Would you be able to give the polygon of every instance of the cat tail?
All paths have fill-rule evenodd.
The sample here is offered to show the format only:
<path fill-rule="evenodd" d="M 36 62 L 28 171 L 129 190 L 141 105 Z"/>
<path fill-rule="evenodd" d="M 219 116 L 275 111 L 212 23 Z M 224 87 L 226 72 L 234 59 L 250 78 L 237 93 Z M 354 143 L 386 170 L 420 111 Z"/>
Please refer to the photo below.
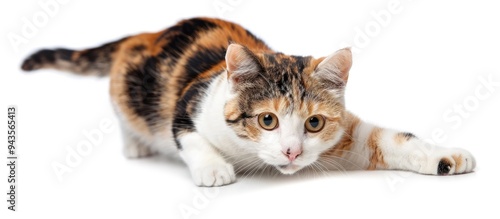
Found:
<path fill-rule="evenodd" d="M 25 71 L 32 71 L 40 69 L 54 69 L 71 72 L 80 75 L 84 75 L 105 76 L 109 75 L 112 63 L 120 44 L 128 38 L 124 38 L 117 41 L 108 43 L 98 47 L 79 51 L 61 48 L 57 49 L 43 49 L 29 56 L 22 64 L 21 68 Z"/>

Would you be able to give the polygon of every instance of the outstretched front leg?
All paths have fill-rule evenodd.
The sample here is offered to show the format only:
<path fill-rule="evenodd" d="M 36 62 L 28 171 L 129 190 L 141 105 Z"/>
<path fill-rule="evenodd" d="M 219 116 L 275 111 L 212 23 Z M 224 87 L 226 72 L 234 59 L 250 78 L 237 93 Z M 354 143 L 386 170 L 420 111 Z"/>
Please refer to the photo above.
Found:
<path fill-rule="evenodd" d="M 339 159 L 347 164 L 353 164 L 357 167 L 365 168 L 369 170 L 381 169 L 402 170 L 412 171 L 424 174 L 439 175 L 457 174 L 466 173 L 473 171 L 475 167 L 475 160 L 471 153 L 465 150 L 457 148 L 444 148 L 428 144 L 411 133 L 382 128 L 361 121 L 356 117 L 349 113 L 348 123 L 345 130 L 344 138 L 330 151 L 322 156 L 332 155 L 336 155 Z"/>
<path fill-rule="evenodd" d="M 206 140 L 202 136 L 196 132 L 192 132 L 183 134 L 177 137 L 180 150 L 180 156 L 188 166 L 195 184 L 199 186 L 219 186 L 228 184 L 233 182 L 236 180 L 233 166 L 229 163 L 225 161 L 222 155 Z"/>

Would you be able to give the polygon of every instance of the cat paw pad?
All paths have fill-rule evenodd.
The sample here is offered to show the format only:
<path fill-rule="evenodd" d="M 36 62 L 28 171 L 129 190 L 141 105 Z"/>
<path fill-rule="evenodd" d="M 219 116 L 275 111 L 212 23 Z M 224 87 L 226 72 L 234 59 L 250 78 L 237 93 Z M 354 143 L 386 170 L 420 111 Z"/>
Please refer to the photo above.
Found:
<path fill-rule="evenodd" d="M 453 151 L 448 155 L 441 158 L 437 166 L 437 175 L 448 175 L 466 173 L 471 172 L 475 167 L 475 160 L 473 156 L 469 152 L 464 150 L 459 149 Z"/>

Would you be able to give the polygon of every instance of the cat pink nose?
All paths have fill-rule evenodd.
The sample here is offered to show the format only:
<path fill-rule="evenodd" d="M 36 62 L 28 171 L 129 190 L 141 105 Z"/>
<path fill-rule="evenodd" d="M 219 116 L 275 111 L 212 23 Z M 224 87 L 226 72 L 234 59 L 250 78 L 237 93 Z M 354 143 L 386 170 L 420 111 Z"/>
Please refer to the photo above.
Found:
<path fill-rule="evenodd" d="M 289 148 L 285 151 L 287 152 L 283 152 L 284 155 L 288 157 L 288 158 L 292 163 L 302 152 L 302 150 L 300 149 L 293 149 Z"/>

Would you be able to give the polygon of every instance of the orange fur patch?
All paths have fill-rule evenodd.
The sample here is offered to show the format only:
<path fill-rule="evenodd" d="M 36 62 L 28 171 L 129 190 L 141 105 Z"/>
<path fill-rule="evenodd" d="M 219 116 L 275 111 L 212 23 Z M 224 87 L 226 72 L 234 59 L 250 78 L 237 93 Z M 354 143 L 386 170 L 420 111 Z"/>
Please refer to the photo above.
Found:
<path fill-rule="evenodd" d="M 353 115 L 347 112 L 343 124 L 345 130 L 343 135 L 340 141 L 333 147 L 329 150 L 324 153 L 323 155 L 328 157 L 329 156 L 342 157 L 344 154 L 344 152 L 350 151 L 352 147 L 355 142 L 354 141 L 353 135 L 356 129 L 359 125 L 360 123 L 360 119 Z"/>
<path fill-rule="evenodd" d="M 406 142 L 407 142 L 408 139 L 407 138 L 403 133 L 399 133 L 395 135 L 394 138 L 395 142 L 397 145 L 401 145 Z"/>
<path fill-rule="evenodd" d="M 382 129 L 378 127 L 375 127 L 368 138 L 367 143 L 368 147 L 372 150 L 372 154 L 370 158 L 370 163 L 368 167 L 368 170 L 373 170 L 377 169 L 378 166 L 385 166 L 384 158 L 381 149 L 380 151 L 379 142 L 381 137 Z"/>
<path fill-rule="evenodd" d="M 227 121 L 228 120 L 236 120 L 239 116 L 241 112 L 239 111 L 238 106 L 238 101 L 234 100 L 230 100 L 232 101 L 228 101 L 225 106 L 224 115 Z"/>
<path fill-rule="evenodd" d="M 456 167 L 455 165 L 455 170 L 459 169 L 463 163 L 462 162 L 462 155 L 452 155 L 453 160 L 454 159 L 455 163 Z"/>
<path fill-rule="evenodd" d="M 254 139 L 252 140 L 257 141 L 260 139 L 261 132 L 261 129 L 256 126 L 256 124 L 248 124 L 246 127 L 247 133 L 250 139 Z"/>

